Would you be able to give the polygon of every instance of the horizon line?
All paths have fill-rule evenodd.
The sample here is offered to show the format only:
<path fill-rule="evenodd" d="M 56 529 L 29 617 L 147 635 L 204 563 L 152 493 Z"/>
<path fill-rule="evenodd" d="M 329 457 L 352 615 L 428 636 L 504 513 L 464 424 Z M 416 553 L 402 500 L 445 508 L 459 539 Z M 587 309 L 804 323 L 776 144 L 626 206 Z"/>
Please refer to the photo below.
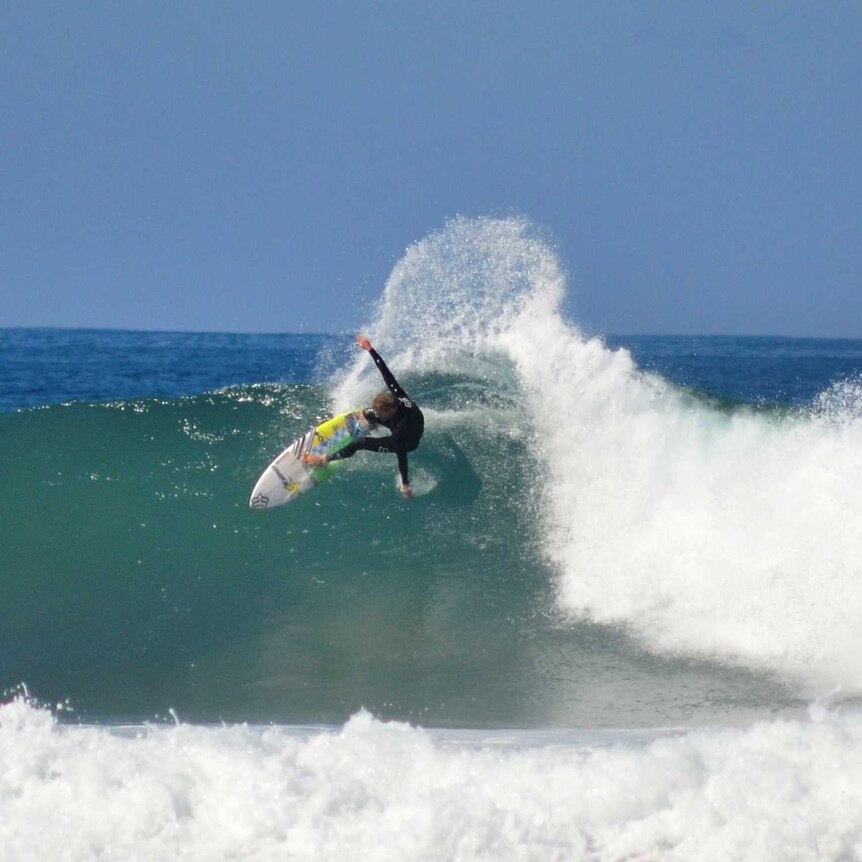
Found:
<path fill-rule="evenodd" d="M 161 335 L 210 335 L 265 336 L 349 337 L 361 330 L 353 329 L 328 332 L 322 331 L 304 331 L 205 329 L 184 329 L 138 328 L 119 326 L 29 325 L 0 325 L 0 332 L 17 331 L 96 332 L 103 333 L 127 333 Z M 798 335 L 771 333 L 738 333 L 730 332 L 714 333 L 692 332 L 617 332 L 591 333 L 578 328 L 586 338 L 637 338 L 641 337 L 664 338 L 746 338 L 803 340 L 862 341 L 862 336 L 816 335 Z"/>

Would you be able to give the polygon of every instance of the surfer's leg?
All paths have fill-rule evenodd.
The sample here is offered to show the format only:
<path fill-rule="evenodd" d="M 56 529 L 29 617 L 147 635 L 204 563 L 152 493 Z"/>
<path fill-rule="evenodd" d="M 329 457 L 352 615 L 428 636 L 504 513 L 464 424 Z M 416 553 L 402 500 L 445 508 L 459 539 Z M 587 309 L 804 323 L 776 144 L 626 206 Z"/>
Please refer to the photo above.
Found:
<path fill-rule="evenodd" d="M 353 441 L 337 452 L 330 454 L 326 457 L 326 461 L 329 462 L 340 460 L 352 457 L 359 448 L 362 448 L 357 444 L 363 441 Z"/>
<path fill-rule="evenodd" d="M 367 437 L 356 440 L 350 443 L 339 451 L 328 456 L 328 462 L 340 460 L 352 457 L 357 451 L 362 450 L 366 451 L 392 453 L 396 451 L 393 439 L 390 435 L 386 437 Z"/>

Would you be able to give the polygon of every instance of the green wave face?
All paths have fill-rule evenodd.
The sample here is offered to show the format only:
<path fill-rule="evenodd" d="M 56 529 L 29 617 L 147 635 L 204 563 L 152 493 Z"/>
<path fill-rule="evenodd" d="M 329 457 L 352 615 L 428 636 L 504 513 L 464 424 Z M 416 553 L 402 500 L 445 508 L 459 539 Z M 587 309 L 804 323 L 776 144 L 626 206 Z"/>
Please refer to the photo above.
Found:
<path fill-rule="evenodd" d="M 247 509 L 247 492 L 269 459 L 310 423 L 326 400 L 323 388 L 270 386 L 239 388 L 193 398 L 96 404 L 77 403 L 0 416 L 4 510 L 2 525 L 4 621 L 0 635 L 0 685 L 26 683 L 36 696 L 50 702 L 67 699 L 80 715 L 95 718 L 143 718 L 173 707 L 198 720 L 236 719 L 290 721 L 339 720 L 362 705 L 385 713 L 421 717 L 430 711 L 452 722 L 471 721 L 496 701 L 501 722 L 532 708 L 531 671 L 515 644 L 534 637 L 552 602 L 548 573 L 537 551 L 528 471 L 519 441 L 496 434 L 492 457 L 486 428 L 472 420 L 429 432 L 411 461 L 416 483 L 429 492 L 409 502 L 395 492 L 395 459 L 362 452 L 331 482 L 286 509 L 262 512 Z M 416 383 L 442 411 L 464 382 L 431 377 Z"/>

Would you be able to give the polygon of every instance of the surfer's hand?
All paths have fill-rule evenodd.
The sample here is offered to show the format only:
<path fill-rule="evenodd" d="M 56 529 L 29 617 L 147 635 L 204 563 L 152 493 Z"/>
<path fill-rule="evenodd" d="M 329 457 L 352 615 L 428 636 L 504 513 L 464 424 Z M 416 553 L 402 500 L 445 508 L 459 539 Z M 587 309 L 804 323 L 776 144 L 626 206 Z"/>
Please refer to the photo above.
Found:
<path fill-rule="evenodd" d="M 374 348 L 371 343 L 367 337 L 364 334 L 360 333 L 355 336 L 356 343 L 360 348 L 366 351 L 370 351 Z"/>
<path fill-rule="evenodd" d="M 326 456 L 321 454 L 315 454 L 307 453 L 303 455 L 301 459 L 304 464 L 311 466 L 325 466 L 328 460 Z"/>
<path fill-rule="evenodd" d="M 400 491 L 405 498 L 410 499 L 414 497 L 413 492 L 409 484 L 403 483 L 400 486 Z"/>

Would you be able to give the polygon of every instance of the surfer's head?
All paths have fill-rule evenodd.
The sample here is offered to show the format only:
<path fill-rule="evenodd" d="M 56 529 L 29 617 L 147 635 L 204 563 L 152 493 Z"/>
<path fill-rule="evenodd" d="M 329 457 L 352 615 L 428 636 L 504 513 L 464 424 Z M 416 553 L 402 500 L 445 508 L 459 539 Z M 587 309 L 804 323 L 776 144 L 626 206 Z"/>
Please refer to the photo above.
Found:
<path fill-rule="evenodd" d="M 394 396 L 389 392 L 384 392 L 377 395 L 372 402 L 372 409 L 379 420 L 385 421 L 394 417 L 398 409 L 398 405 Z"/>

